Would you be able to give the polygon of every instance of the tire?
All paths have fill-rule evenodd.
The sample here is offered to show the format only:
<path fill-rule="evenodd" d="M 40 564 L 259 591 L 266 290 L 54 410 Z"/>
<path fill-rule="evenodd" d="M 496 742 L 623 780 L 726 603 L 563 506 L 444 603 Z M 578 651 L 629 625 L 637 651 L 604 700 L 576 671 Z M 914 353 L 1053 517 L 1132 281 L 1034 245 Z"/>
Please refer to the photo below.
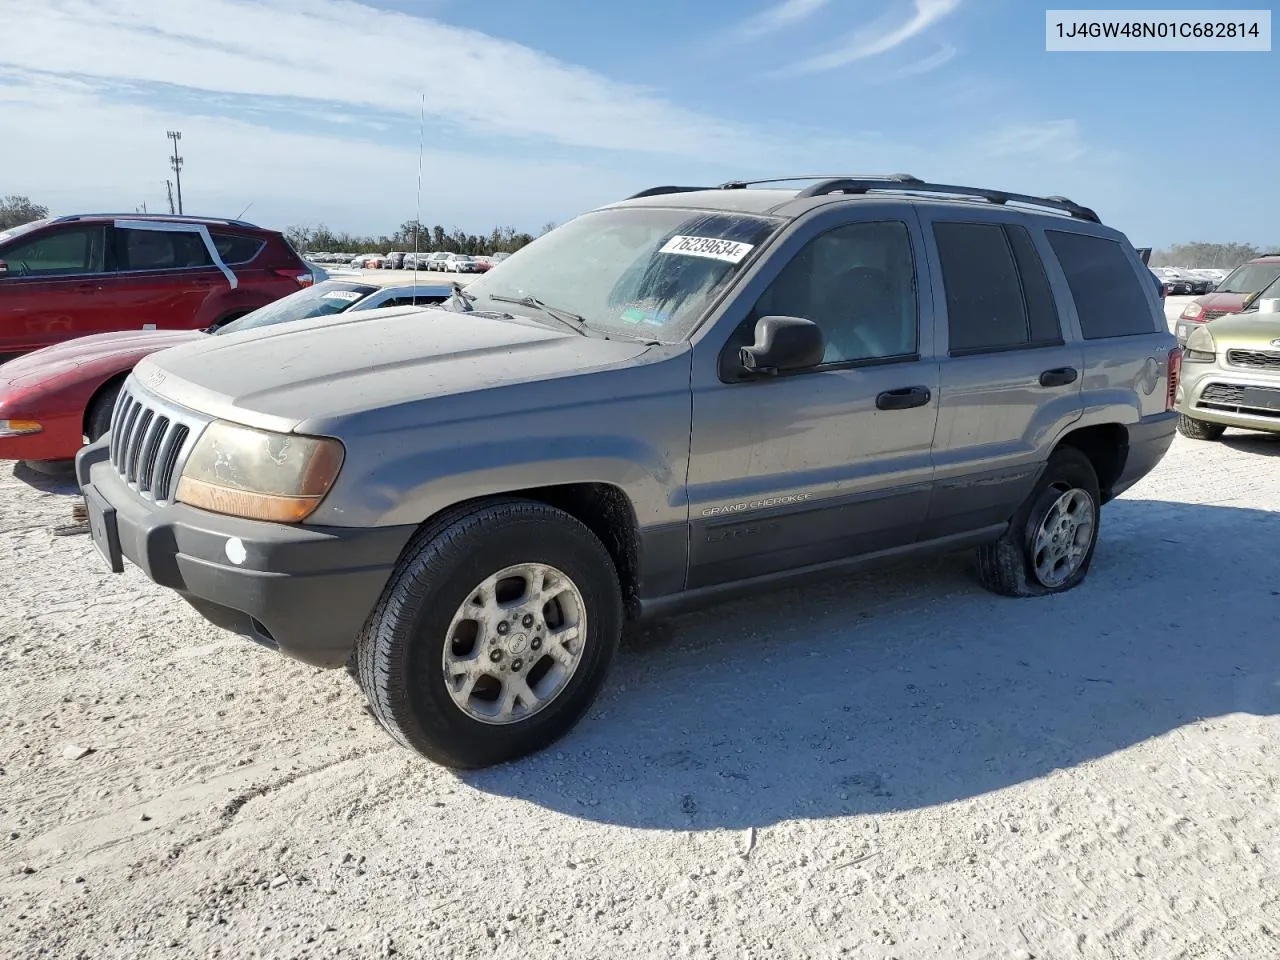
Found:
<path fill-rule="evenodd" d="M 399 743 L 442 765 L 469 770 L 513 760 L 544 748 L 568 732 L 584 714 L 601 688 L 618 645 L 623 619 L 622 592 L 613 560 L 601 542 L 577 519 L 543 503 L 506 499 L 453 510 L 425 527 L 409 542 L 355 646 L 357 679 L 376 718 Z M 534 573 L 514 573 L 486 592 L 496 573 L 539 567 L 564 578 L 569 587 L 542 605 L 519 606 L 515 590 L 527 598 L 535 582 Z M 516 685 L 508 668 L 518 669 L 525 691 L 544 698 L 539 705 L 509 698 Z M 562 645 L 552 639 L 559 633 L 567 638 Z M 574 658 L 572 668 L 563 664 L 562 657 Z"/>
<path fill-rule="evenodd" d="M 1221 438 L 1226 429 L 1223 425 L 1197 420 L 1184 414 L 1180 414 L 1177 421 L 1177 432 L 1190 439 L 1204 441 L 1215 441 Z"/>
<path fill-rule="evenodd" d="M 86 431 L 90 443 L 96 442 L 110 430 L 112 415 L 118 397 L 123 385 L 123 379 L 106 387 L 93 398 L 88 409 L 86 417 Z"/>
<path fill-rule="evenodd" d="M 65 477 L 73 475 L 75 470 L 75 462 L 72 458 L 63 460 L 27 460 L 21 461 L 25 466 L 34 472 L 44 476 L 53 477 Z"/>
<path fill-rule="evenodd" d="M 1030 495 L 1014 515 L 1006 532 L 998 541 L 981 546 L 976 552 L 976 574 L 983 586 L 998 594 L 1015 597 L 1039 596 L 1067 591 L 1079 585 L 1088 573 L 1096 545 L 1100 516 L 1100 496 L 1097 476 L 1090 460 L 1078 449 L 1063 446 L 1054 451 Z M 1051 532 L 1055 519 L 1067 525 L 1065 539 L 1049 541 L 1044 551 L 1036 550 L 1043 525 L 1049 523 Z M 1059 549 L 1067 553 L 1061 566 L 1048 571 L 1051 560 Z M 1072 526 L 1074 517 L 1082 522 Z"/>

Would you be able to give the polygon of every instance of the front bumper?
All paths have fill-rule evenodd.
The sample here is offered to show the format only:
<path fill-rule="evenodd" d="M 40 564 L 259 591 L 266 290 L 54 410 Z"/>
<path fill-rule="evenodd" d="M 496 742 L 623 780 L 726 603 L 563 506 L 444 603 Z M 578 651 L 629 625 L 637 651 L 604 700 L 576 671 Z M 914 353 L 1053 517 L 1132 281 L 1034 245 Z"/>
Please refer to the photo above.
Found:
<path fill-rule="evenodd" d="M 414 526 L 364 529 L 264 523 L 215 514 L 180 504 L 158 505 L 130 490 L 108 460 L 105 443 L 85 447 L 76 458 L 77 476 L 87 501 L 102 503 L 113 512 L 120 553 L 156 583 L 175 590 L 209 621 L 311 665 L 334 668 L 347 663 L 359 631 L 378 599 Z"/>
<path fill-rule="evenodd" d="M 1184 358 L 1176 405 L 1178 411 L 1196 420 L 1232 427 L 1271 432 L 1280 432 L 1280 373 L 1231 366 L 1223 362 L 1190 362 Z M 1272 402 L 1278 406 L 1268 407 L 1253 405 L 1245 391 L 1252 389 L 1273 392 Z"/>

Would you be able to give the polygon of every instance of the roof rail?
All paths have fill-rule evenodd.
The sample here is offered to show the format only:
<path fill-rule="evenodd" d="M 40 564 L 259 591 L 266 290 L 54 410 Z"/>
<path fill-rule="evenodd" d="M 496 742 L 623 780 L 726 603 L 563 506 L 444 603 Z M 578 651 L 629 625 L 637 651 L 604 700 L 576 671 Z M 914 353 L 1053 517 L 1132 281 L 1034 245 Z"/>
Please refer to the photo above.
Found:
<path fill-rule="evenodd" d="M 871 178 L 833 178 L 807 187 L 798 194 L 798 198 L 823 196 L 832 193 L 865 194 L 873 190 L 885 190 L 907 193 L 934 194 L 979 198 L 998 205 L 1014 203 L 1043 207 L 1066 213 L 1075 218 L 1097 223 L 1102 223 L 1094 211 L 1062 196 L 1041 197 L 972 187 L 927 183 L 916 178 L 898 180 L 893 178 L 875 177 Z"/>
<path fill-rule="evenodd" d="M 629 200 L 637 199 L 652 196 L 704 190 L 710 188 L 693 186 L 681 186 L 668 185 L 649 188 L 641 191 L 627 198 Z"/>
<path fill-rule="evenodd" d="M 194 215 L 177 215 L 145 214 L 121 212 L 106 212 L 104 213 L 87 213 L 61 216 L 53 219 L 54 223 L 67 222 L 72 222 L 84 219 L 109 217 L 127 219 L 139 219 L 175 222 L 204 221 L 257 229 L 261 229 L 257 225 L 240 219 Z"/>
<path fill-rule="evenodd" d="M 751 180 L 730 181 L 720 184 L 719 189 L 741 189 L 760 184 L 781 183 L 804 180 L 833 181 L 842 178 L 831 175 L 804 175 L 798 176 Z M 846 175 L 847 179 L 868 180 L 881 180 L 902 183 L 924 183 L 920 179 L 910 174 L 903 173 L 891 174 Z"/>

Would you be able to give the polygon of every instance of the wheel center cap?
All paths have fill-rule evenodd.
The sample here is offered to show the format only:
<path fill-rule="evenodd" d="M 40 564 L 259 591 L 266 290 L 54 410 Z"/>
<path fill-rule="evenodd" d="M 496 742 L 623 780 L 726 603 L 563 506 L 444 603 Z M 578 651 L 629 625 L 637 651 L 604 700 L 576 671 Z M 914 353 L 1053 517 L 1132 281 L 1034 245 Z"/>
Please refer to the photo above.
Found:
<path fill-rule="evenodd" d="M 507 645 L 510 652 L 514 655 L 519 655 L 524 653 L 528 648 L 528 636 L 522 633 L 513 635 L 510 639 Z"/>

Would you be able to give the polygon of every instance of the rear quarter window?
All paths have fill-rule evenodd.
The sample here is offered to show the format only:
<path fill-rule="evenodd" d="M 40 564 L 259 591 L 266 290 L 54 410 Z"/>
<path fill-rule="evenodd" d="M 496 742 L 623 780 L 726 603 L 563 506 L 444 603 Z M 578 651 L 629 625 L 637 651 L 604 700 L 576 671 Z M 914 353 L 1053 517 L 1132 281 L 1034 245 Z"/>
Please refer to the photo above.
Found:
<path fill-rule="evenodd" d="M 1114 240 L 1059 230 L 1047 230 L 1046 235 L 1064 271 L 1076 308 L 1084 338 L 1088 340 L 1157 333 L 1156 322 L 1140 276 L 1135 270 L 1123 246 Z"/>
<path fill-rule="evenodd" d="M 215 248 L 223 262 L 227 264 L 238 264 L 245 263 L 255 258 L 265 245 L 265 241 L 259 238 L 230 234 L 213 232 L 211 235 Z"/>

